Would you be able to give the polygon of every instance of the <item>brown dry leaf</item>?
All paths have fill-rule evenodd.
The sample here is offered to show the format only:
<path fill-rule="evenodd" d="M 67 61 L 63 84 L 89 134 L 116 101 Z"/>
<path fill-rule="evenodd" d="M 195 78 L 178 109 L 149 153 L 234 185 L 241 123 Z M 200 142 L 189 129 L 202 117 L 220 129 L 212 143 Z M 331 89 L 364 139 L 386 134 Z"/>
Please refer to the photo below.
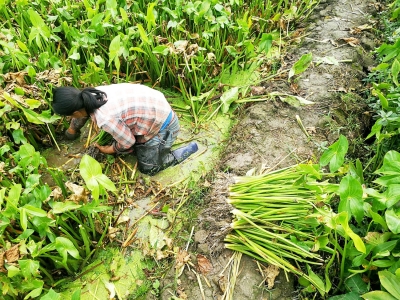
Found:
<path fill-rule="evenodd" d="M 368 30 L 374 28 L 369 24 L 363 24 L 363 25 L 352 28 L 350 31 L 351 34 L 358 34 L 365 30 Z"/>
<path fill-rule="evenodd" d="M 52 191 L 50 195 L 50 197 L 52 197 L 55 199 L 53 200 L 58 200 L 63 198 L 63 196 L 61 188 L 57 186 L 58 187 L 55 187 Z"/>
<path fill-rule="evenodd" d="M 309 126 L 311 127 L 306 127 L 307 132 L 310 134 L 316 134 L 316 128 L 313 126 Z"/>
<path fill-rule="evenodd" d="M 180 287 L 177 289 L 177 293 L 179 297 L 180 298 L 176 300 L 187 300 L 188 298 L 188 297 L 184 290 Z"/>
<path fill-rule="evenodd" d="M 201 274 L 205 275 L 211 271 L 212 269 L 213 268 L 211 263 L 204 255 L 198 254 L 197 257 L 198 270 Z"/>
<path fill-rule="evenodd" d="M 24 86 L 25 84 L 24 76 L 27 75 L 27 72 L 23 71 L 19 71 L 21 72 L 10 73 L 12 72 L 4 74 L 3 77 L 6 83 L 16 83 L 21 86 Z"/>
<path fill-rule="evenodd" d="M 226 276 L 221 276 L 218 280 L 218 287 L 220 288 L 221 292 L 225 293 L 227 285 L 227 281 L 225 277 Z"/>
<path fill-rule="evenodd" d="M 180 249 L 178 253 L 176 258 L 177 264 L 178 265 L 182 265 L 187 263 L 190 259 L 190 254 L 185 250 Z"/>
<path fill-rule="evenodd" d="M 349 38 L 342 38 L 339 40 L 343 40 L 350 45 L 350 46 L 355 47 L 360 44 L 360 42 L 357 38 L 351 37 Z"/>
<path fill-rule="evenodd" d="M 263 270 L 266 275 L 266 277 L 265 279 L 267 283 L 268 287 L 268 289 L 272 289 L 274 285 L 275 281 L 275 279 L 279 274 L 280 269 L 276 266 L 272 265 L 270 265 Z"/>
<path fill-rule="evenodd" d="M 7 273 L 7 271 L 4 267 L 4 260 L 5 252 L 1 252 L 0 255 L 0 272 L 3 273 Z"/>
<path fill-rule="evenodd" d="M 15 245 L 11 248 L 5 252 L 5 255 L 8 263 L 11 263 L 19 260 L 20 256 L 19 249 L 19 244 L 18 244 L 16 245 Z"/>
<path fill-rule="evenodd" d="M 264 95 L 266 92 L 266 88 L 262 86 L 252 86 L 251 89 L 251 94 L 254 95 Z"/>
<path fill-rule="evenodd" d="M 65 185 L 68 189 L 74 193 L 74 194 L 69 197 L 69 200 L 74 201 L 72 202 L 78 203 L 81 201 L 85 202 L 85 204 L 88 200 L 88 193 L 84 188 L 84 187 L 77 185 L 71 182 L 66 182 Z"/>

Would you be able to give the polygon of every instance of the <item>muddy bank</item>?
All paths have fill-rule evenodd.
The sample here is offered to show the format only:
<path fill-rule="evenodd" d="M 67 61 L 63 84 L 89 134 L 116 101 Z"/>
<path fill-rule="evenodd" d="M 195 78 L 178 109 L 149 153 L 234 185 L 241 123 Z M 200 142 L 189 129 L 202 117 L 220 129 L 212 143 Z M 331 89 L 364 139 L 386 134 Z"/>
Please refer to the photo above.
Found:
<path fill-rule="evenodd" d="M 379 8 L 376 2 L 364 0 L 323 0 L 306 23 L 297 25 L 299 35 L 291 49 L 284 58 L 281 64 L 281 69 L 288 69 L 305 53 L 313 53 L 313 63 L 302 75 L 288 82 L 287 75 L 264 83 L 258 89 L 267 94 L 271 92 L 281 92 L 302 97 L 315 103 L 309 106 L 294 107 L 277 100 L 253 104 L 243 108 L 238 114 L 238 124 L 233 128 L 231 137 L 222 156 L 211 191 L 206 200 L 206 206 L 200 214 L 194 232 L 194 241 L 188 249 L 192 263 L 196 265 L 199 254 L 204 255 L 210 262 L 212 267 L 204 277 L 196 278 L 195 273 L 188 269 L 176 279 L 174 270 L 163 280 L 164 288 L 161 299 L 171 299 L 172 295 L 180 295 L 180 299 L 222 299 L 229 273 L 224 269 L 233 253 L 224 249 L 223 240 L 229 230 L 231 220 L 230 207 L 225 201 L 227 188 L 231 182 L 232 176 L 243 175 L 252 168 L 263 168 L 275 169 L 306 161 L 317 162 L 322 150 L 335 141 L 340 134 L 346 135 L 355 145 L 363 140 L 370 127 L 370 120 L 364 98 L 362 98 L 364 87 L 362 81 L 374 63 L 371 53 L 377 44 L 373 32 L 375 22 L 373 18 Z M 262 276 L 259 265 L 248 257 L 243 257 L 235 287 L 233 299 L 237 300 L 254 299 L 292 299 L 297 297 L 299 293 L 293 278 L 288 281 L 282 272 L 272 280 L 275 284 L 268 286 L 264 281 L 266 273 Z M 306 130 L 302 130 L 296 117 L 300 118 Z M 174 287 L 167 285 L 176 282 Z"/>

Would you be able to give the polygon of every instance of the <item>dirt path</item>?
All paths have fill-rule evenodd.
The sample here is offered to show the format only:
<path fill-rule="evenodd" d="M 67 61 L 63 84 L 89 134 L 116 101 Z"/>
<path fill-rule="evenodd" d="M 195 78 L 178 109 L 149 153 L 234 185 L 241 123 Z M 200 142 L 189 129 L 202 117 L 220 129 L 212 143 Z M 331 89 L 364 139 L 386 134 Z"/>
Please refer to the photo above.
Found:
<path fill-rule="evenodd" d="M 232 176 L 245 174 L 249 169 L 263 165 L 268 168 L 279 168 L 307 160 L 317 161 L 319 150 L 335 141 L 339 134 L 343 134 L 355 143 L 361 140 L 370 125 L 370 118 L 364 113 L 366 109 L 361 95 L 364 88 L 361 81 L 366 75 L 373 62 L 369 52 L 375 48 L 374 36 L 371 32 L 374 25 L 372 16 L 377 13 L 378 3 L 366 0 L 330 0 L 322 1 L 306 24 L 299 30 L 298 46 L 284 58 L 281 69 L 289 69 L 302 54 L 312 52 L 315 64 L 293 81 L 288 83 L 287 76 L 263 84 L 261 89 L 266 93 L 277 91 L 300 96 L 314 102 L 313 106 L 293 107 L 278 100 L 254 104 L 244 109 L 240 114 L 239 122 L 232 132 L 232 137 L 221 160 L 220 172 L 216 174 L 212 190 L 207 200 L 207 207 L 200 215 L 194 233 L 195 243 L 188 249 L 192 262 L 196 263 L 196 255 L 201 254 L 212 263 L 212 270 L 204 277 L 197 278 L 194 272 L 186 268 L 176 284 L 182 299 L 221 299 L 223 289 L 227 282 L 227 272 L 221 273 L 233 253 L 223 248 L 223 239 L 228 231 L 231 220 L 230 208 L 225 202 L 226 192 Z M 233 298 L 237 300 L 280 299 L 295 299 L 299 293 L 295 289 L 294 279 L 287 281 L 285 274 L 279 274 L 272 289 L 267 289 L 256 263 L 250 258 L 243 256 Z M 177 290 L 173 288 L 164 288 L 161 299 L 172 299 L 170 295 Z M 307 129 L 308 137 L 301 129 L 296 120 L 297 114 Z M 170 275 L 164 281 L 164 287 L 174 281 L 173 269 Z M 318 65 L 318 56 L 326 62 Z"/>

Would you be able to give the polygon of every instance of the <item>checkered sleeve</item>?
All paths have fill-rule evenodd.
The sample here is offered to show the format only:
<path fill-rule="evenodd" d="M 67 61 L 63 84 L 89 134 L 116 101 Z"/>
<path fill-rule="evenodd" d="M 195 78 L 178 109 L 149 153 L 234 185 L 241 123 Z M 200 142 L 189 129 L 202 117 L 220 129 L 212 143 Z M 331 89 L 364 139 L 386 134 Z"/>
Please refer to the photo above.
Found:
<path fill-rule="evenodd" d="M 122 152 L 129 149 L 134 145 L 136 141 L 135 137 L 132 133 L 130 128 L 125 124 L 125 122 L 119 119 L 112 119 L 114 120 L 110 120 L 103 125 L 102 129 L 111 134 L 116 142 L 116 150 L 120 152 Z"/>

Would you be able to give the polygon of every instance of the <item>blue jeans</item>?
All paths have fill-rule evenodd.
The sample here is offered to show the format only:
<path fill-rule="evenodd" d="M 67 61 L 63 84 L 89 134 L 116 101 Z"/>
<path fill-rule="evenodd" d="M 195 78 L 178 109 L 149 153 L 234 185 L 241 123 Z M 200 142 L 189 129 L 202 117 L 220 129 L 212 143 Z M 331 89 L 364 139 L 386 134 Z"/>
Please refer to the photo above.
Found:
<path fill-rule="evenodd" d="M 162 130 L 154 137 L 150 140 L 143 144 L 143 145 L 150 146 L 155 146 L 160 144 L 163 140 L 167 133 L 167 131 L 171 132 L 165 141 L 164 147 L 167 148 L 171 148 L 177 137 L 180 130 L 180 126 L 179 121 L 177 116 L 175 114 L 174 118 L 166 128 Z"/>

